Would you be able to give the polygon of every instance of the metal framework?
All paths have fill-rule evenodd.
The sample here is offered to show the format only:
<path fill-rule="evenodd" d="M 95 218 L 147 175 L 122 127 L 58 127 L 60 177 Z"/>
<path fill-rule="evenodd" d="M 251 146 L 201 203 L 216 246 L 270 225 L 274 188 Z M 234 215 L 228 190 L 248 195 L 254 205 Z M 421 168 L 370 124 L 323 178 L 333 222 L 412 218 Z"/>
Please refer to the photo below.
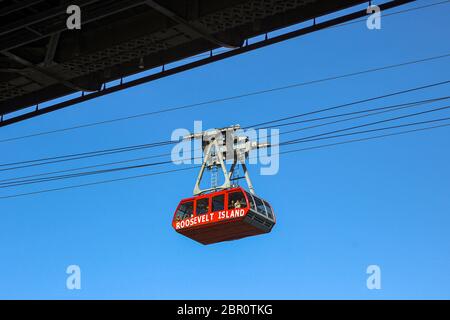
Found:
<path fill-rule="evenodd" d="M 190 34 L 195 36 L 199 36 L 204 38 L 213 44 L 219 47 L 231 48 L 232 49 L 240 47 L 235 45 L 224 43 L 219 39 L 210 34 L 208 30 L 201 26 L 195 26 L 185 19 L 181 17 L 174 12 L 165 7 L 153 0 L 147 0 L 146 3 L 148 5 L 152 8 L 164 15 L 178 23 L 186 34 Z"/>
<path fill-rule="evenodd" d="M 232 182 L 232 178 L 236 171 L 237 165 L 240 162 L 249 191 L 253 194 L 255 194 L 253 185 L 246 165 L 246 161 L 249 155 L 250 151 L 257 149 L 270 147 L 268 143 L 259 143 L 256 141 L 250 141 L 248 136 L 242 135 L 240 125 L 235 125 L 230 127 L 210 130 L 199 133 L 192 134 L 184 137 L 184 140 L 189 140 L 198 139 L 202 141 L 202 149 L 204 155 L 202 163 L 195 185 L 193 192 L 194 196 L 222 189 L 227 189 L 235 186 Z M 218 187 L 217 182 L 217 177 L 213 177 L 211 187 L 206 189 L 201 189 L 200 185 L 206 169 L 213 171 L 220 168 L 224 178 L 224 183 Z M 226 167 L 230 165 L 229 171 Z"/>
<path fill-rule="evenodd" d="M 66 7 L 68 2 L 57 0 L 2 0 L 0 4 L 0 127 L 8 125 L 134 86 L 178 73 L 342 23 L 366 16 L 366 10 L 357 10 L 332 18 L 317 18 L 370 1 L 356 0 L 331 1 L 327 0 L 93 0 L 74 0 L 69 3 L 79 5 L 82 10 L 82 31 L 66 31 Z M 270 32 L 304 21 L 312 21 L 308 26 L 273 37 Z M 159 72 L 127 82 L 126 77 L 149 69 L 160 68 Z M 393 0 L 380 4 L 383 11 L 414 0 Z M 68 97 L 60 103 L 48 103 L 45 108 L 40 107 L 43 103 L 79 92 L 79 97 Z M 246 40 L 262 34 L 265 39 L 248 45 Z M 189 62 L 184 59 L 206 54 L 206 58 Z M 231 50 L 215 55 L 214 50 L 223 47 Z M 177 62 L 178 66 L 170 68 L 171 62 Z"/>

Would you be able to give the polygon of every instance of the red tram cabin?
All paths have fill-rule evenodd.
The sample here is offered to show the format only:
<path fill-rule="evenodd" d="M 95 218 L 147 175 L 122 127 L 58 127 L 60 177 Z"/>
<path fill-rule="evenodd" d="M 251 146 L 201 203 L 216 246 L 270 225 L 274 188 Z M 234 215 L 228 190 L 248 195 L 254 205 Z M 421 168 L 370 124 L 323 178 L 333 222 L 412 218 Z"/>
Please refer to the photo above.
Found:
<path fill-rule="evenodd" d="M 250 236 L 269 233 L 275 224 L 275 216 L 271 206 L 268 202 L 248 192 L 244 189 L 240 187 L 236 187 L 193 197 L 181 201 L 176 210 L 172 223 L 174 229 L 179 233 L 205 245 L 225 241 L 235 240 Z"/>

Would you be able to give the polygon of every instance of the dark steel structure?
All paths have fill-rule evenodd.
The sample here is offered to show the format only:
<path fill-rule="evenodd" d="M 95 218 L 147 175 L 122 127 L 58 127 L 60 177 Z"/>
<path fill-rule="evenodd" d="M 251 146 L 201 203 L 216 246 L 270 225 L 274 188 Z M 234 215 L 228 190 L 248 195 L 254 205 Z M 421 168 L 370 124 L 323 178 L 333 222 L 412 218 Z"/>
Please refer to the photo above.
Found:
<path fill-rule="evenodd" d="M 327 0 L 144 0 L 0 0 L 0 127 L 59 109 L 106 94 L 183 71 L 297 36 L 365 16 L 367 12 L 360 7 L 349 13 L 328 19 L 322 16 L 369 2 L 358 0 L 331 1 Z M 66 12 L 68 6 L 75 4 L 81 8 L 82 30 L 67 30 L 66 21 L 69 16 Z M 270 32 L 306 21 L 311 21 L 311 25 L 272 38 Z M 159 72 L 127 82 L 123 78 L 152 68 L 160 68 Z M 68 98 L 64 101 L 40 109 L 39 104 L 78 92 L 80 96 Z M 412 1 L 408 0 L 387 1 L 380 5 L 384 10 Z M 265 34 L 261 41 L 246 46 L 246 39 Z M 225 52 L 217 53 L 217 48 L 227 48 Z M 178 61 L 183 61 L 173 68 L 170 64 Z M 113 85 L 105 85 L 115 80 L 119 81 Z"/>

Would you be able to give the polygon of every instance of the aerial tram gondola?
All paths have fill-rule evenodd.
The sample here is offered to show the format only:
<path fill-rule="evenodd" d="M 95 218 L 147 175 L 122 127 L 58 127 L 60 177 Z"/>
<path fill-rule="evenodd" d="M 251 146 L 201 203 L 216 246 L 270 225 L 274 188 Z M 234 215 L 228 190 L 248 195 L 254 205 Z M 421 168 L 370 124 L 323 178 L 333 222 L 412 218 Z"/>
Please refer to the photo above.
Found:
<path fill-rule="evenodd" d="M 187 136 L 185 139 L 201 139 L 204 156 L 201 168 L 194 187 L 193 197 L 181 200 L 174 214 L 172 225 L 176 232 L 206 245 L 224 241 L 229 241 L 267 233 L 271 231 L 276 222 L 274 212 L 270 204 L 265 200 L 256 195 L 246 166 L 246 160 L 251 150 L 268 147 L 268 144 L 262 144 L 252 141 L 246 136 L 238 135 L 239 125 L 227 128 L 211 130 Z M 243 173 L 248 186 L 248 191 L 233 182 L 240 178 L 233 178 L 238 164 L 242 166 Z M 211 170 L 212 174 L 212 186 L 207 189 L 201 189 L 200 184 L 206 169 Z M 217 172 L 220 168 L 225 179 L 223 185 L 217 186 Z M 231 162 L 231 168 L 227 170 L 226 161 Z"/>

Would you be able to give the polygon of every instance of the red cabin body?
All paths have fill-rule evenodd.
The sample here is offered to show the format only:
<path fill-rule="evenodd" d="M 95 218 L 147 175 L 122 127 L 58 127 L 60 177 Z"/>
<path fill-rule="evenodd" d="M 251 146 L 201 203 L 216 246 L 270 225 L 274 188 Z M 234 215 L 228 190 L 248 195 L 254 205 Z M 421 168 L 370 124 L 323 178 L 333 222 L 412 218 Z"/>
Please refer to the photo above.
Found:
<path fill-rule="evenodd" d="M 179 233 L 203 244 L 210 244 L 225 241 L 234 240 L 250 236 L 269 233 L 275 224 L 275 217 L 272 208 L 268 202 L 246 191 L 240 187 L 229 189 L 197 196 L 182 200 L 178 206 L 174 216 L 172 224 L 175 230 Z"/>

